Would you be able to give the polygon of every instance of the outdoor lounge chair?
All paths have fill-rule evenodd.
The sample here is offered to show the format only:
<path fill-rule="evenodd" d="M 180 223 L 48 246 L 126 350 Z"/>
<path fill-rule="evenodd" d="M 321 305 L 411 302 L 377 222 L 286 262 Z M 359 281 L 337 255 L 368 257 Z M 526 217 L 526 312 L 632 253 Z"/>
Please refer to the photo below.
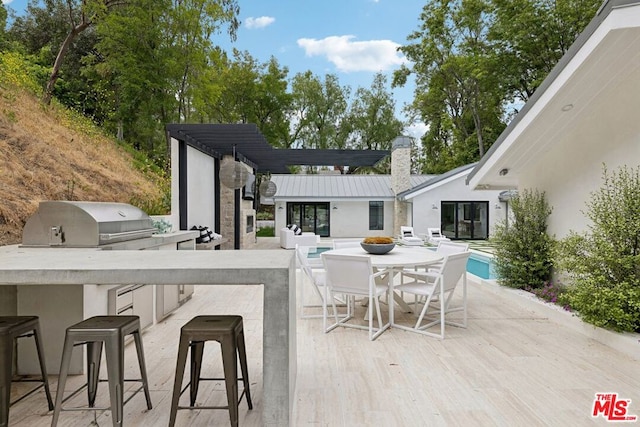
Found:
<path fill-rule="evenodd" d="M 450 239 L 443 235 L 442 234 L 440 228 L 428 228 L 427 231 L 427 243 L 434 245 L 438 245 L 440 241 L 450 241 Z"/>
<path fill-rule="evenodd" d="M 422 239 L 414 234 L 413 227 L 405 226 L 401 226 L 401 234 L 399 239 L 402 244 L 410 246 L 421 246 L 425 243 Z"/>
<path fill-rule="evenodd" d="M 302 232 L 301 234 L 297 234 L 292 230 L 285 227 L 280 230 L 280 246 L 285 249 L 295 249 L 296 245 L 305 246 L 317 246 L 319 236 L 311 232 Z"/>

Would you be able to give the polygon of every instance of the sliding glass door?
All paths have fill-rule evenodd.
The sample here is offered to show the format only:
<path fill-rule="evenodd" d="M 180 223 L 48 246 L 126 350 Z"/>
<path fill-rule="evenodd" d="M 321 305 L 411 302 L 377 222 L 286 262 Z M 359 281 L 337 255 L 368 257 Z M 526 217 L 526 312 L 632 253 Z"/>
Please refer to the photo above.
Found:
<path fill-rule="evenodd" d="M 488 202 L 482 201 L 473 201 L 469 202 L 441 202 L 441 229 L 443 234 L 452 239 L 488 239 Z"/>
<path fill-rule="evenodd" d="M 330 205 L 328 202 L 310 203 L 299 203 L 289 202 L 287 205 L 287 224 L 296 224 L 300 226 L 303 232 L 312 232 L 323 237 L 329 237 L 329 213 Z"/>

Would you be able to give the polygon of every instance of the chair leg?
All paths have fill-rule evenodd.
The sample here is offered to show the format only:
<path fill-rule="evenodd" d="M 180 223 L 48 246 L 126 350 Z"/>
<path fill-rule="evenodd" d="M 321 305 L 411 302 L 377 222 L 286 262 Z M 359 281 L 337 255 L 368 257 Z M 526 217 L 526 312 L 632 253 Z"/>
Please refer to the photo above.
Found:
<path fill-rule="evenodd" d="M 12 376 L 13 356 L 13 352 L 14 340 L 8 336 L 3 336 L 0 340 L 0 426 L 4 427 L 8 426 L 10 399 L 10 394 Z"/>
<path fill-rule="evenodd" d="M 121 347 L 124 343 L 116 338 L 113 338 L 105 342 L 105 348 L 107 365 L 111 412 L 114 427 L 122 427 L 123 423 L 123 407 L 124 401 L 123 397 L 124 381 L 124 352 Z"/>
<path fill-rule="evenodd" d="M 68 375 L 68 371 L 73 349 L 73 338 L 68 336 L 68 333 L 65 338 L 65 342 L 64 344 L 60 370 L 58 380 L 56 398 L 54 408 L 54 412 L 51 426 L 55 427 L 57 424 L 62 406 L 66 381 Z"/>
<path fill-rule="evenodd" d="M 237 341 L 238 349 L 238 354 L 240 361 L 241 371 L 243 380 L 243 384 L 245 395 L 249 410 L 252 410 L 253 408 L 250 390 L 250 386 L 247 363 L 246 351 L 244 335 L 244 331 L 240 331 L 238 335 Z"/>
<path fill-rule="evenodd" d="M 149 385 L 144 354 L 143 346 L 141 337 L 139 331 L 134 331 L 133 334 L 137 352 L 136 350 L 140 370 L 141 378 L 143 384 L 143 388 L 145 395 L 148 410 L 152 409 L 151 397 L 150 396 Z"/>
<path fill-rule="evenodd" d="M 189 339 L 181 334 L 176 365 L 175 376 L 172 395 L 172 399 L 169 423 L 169 427 L 173 427 L 175 424 L 178 406 L 179 406 L 179 402 L 187 356 L 189 348 Z"/>
<path fill-rule="evenodd" d="M 224 339 L 220 341 L 222 353 L 225 380 L 230 419 L 231 426 L 238 427 L 238 397 L 237 374 L 237 346 L 235 338 L 233 336 L 228 339 Z"/>
<path fill-rule="evenodd" d="M 190 406 L 195 406 L 199 385 L 201 374 L 202 366 L 202 362 L 204 347 L 204 341 L 195 341 L 190 344 L 191 352 L 190 386 Z"/>
<path fill-rule="evenodd" d="M 96 341 L 94 342 L 88 342 L 86 350 L 87 352 L 87 386 L 88 406 L 92 409 L 95 405 L 95 403 L 99 381 L 100 366 L 103 342 L 101 341 Z"/>
<path fill-rule="evenodd" d="M 40 329 L 38 323 L 34 329 L 34 336 L 37 352 L 40 367 L 41 371 L 42 379 L 48 404 L 48 407 L 50 411 L 54 409 L 54 407 L 49 384 L 44 355 L 44 352 L 41 339 L 41 334 Z"/>

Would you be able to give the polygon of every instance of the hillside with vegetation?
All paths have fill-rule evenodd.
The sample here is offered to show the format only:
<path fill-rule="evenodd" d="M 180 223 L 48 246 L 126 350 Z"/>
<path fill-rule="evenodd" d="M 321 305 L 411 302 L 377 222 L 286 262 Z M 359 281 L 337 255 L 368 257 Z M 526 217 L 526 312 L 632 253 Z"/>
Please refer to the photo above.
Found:
<path fill-rule="evenodd" d="M 84 117 L 61 106 L 55 102 L 48 106 L 44 106 L 34 91 L 29 89 L 29 82 L 19 57 L 3 54 L 0 63 L 0 245 L 20 243 L 25 220 L 35 211 L 42 200 L 67 200 L 106 201 L 132 203 L 146 210 L 161 209 L 166 186 L 166 179 L 114 140 L 103 135 L 101 130 Z"/>

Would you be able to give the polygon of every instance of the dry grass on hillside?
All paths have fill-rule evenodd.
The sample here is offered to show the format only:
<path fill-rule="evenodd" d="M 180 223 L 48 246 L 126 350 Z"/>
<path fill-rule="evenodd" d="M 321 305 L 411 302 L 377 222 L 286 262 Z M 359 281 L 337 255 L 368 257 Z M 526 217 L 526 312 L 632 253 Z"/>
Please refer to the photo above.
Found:
<path fill-rule="evenodd" d="M 133 198 L 146 199 L 160 197 L 160 191 L 154 182 L 133 167 L 130 156 L 109 139 L 99 136 L 88 136 L 63 125 L 64 117 L 55 107 L 45 107 L 32 95 L 19 90 L 0 89 L 0 245 L 20 243 L 24 222 L 36 210 L 40 200 L 74 200 L 119 202 L 130 203 Z"/>

